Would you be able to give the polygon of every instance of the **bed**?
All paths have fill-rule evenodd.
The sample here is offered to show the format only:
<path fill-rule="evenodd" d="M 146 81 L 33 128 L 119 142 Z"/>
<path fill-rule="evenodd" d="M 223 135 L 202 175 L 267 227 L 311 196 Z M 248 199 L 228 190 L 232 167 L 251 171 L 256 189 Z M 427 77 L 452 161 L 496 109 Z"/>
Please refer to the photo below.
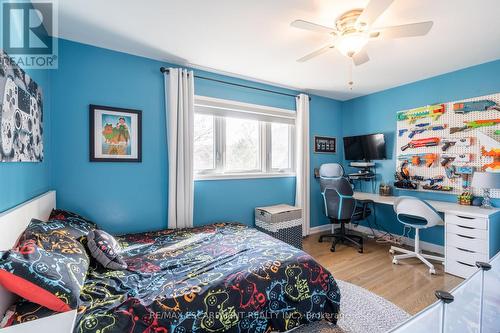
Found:
<path fill-rule="evenodd" d="M 220 223 L 189 229 L 167 230 L 116 237 L 123 250 L 122 254 L 129 267 L 125 270 L 109 270 L 92 261 L 80 297 L 79 307 L 73 313 L 73 332 L 254 332 L 287 331 L 306 323 L 321 320 L 336 323 L 340 300 L 339 290 L 332 275 L 307 254 L 254 229 L 237 223 Z M 65 314 L 59 314 L 30 302 L 18 300 L 9 315 L 8 324 L 11 329 Z"/>

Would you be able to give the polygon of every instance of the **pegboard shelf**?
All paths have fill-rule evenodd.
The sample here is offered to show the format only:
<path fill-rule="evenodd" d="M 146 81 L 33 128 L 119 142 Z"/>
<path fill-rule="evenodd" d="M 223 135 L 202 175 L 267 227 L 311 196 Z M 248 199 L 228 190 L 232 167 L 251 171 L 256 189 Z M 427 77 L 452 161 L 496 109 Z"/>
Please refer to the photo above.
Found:
<path fill-rule="evenodd" d="M 422 159 L 425 159 L 425 154 L 435 154 L 436 159 L 432 166 L 428 167 L 424 165 L 425 160 L 421 165 L 409 165 L 410 176 L 421 176 L 425 178 L 431 178 L 439 176 L 445 176 L 443 181 L 436 184 L 447 186 L 453 186 L 453 191 L 440 191 L 426 190 L 421 187 L 428 182 L 420 181 L 418 189 L 397 189 L 404 191 L 415 191 L 455 195 L 464 192 L 461 178 L 447 178 L 445 168 L 440 164 L 443 154 L 456 156 L 461 155 L 465 156 L 470 155 L 470 161 L 460 163 L 455 161 L 451 163 L 455 166 L 467 166 L 474 167 L 476 171 L 480 171 L 484 165 L 493 162 L 493 157 L 486 157 L 481 155 L 481 145 L 478 135 L 478 130 L 499 142 L 500 136 L 497 132 L 500 128 L 500 124 L 456 132 L 450 135 L 450 128 L 462 127 L 468 122 L 482 120 L 492 120 L 500 118 L 500 111 L 496 109 L 467 112 L 460 114 L 453 111 L 453 104 L 463 102 L 475 102 L 488 100 L 500 105 L 500 93 L 443 103 L 444 114 L 437 104 L 433 109 L 438 109 L 439 116 L 416 119 L 412 124 L 409 119 L 397 120 L 396 143 L 396 167 L 398 171 L 402 161 L 397 158 L 406 155 L 421 155 Z M 439 138 L 439 144 L 434 146 L 411 148 L 402 151 L 401 147 L 408 145 L 410 141 L 430 138 Z M 442 150 L 442 138 L 457 140 L 465 138 L 471 138 L 470 146 L 456 144 L 450 146 L 446 151 Z M 490 190 L 491 198 L 500 198 L 500 190 Z M 474 196 L 483 196 L 482 189 L 472 189 Z M 425 131 L 417 132 L 410 138 L 411 129 L 425 129 Z M 398 112 L 398 119 L 403 118 L 402 113 L 408 110 Z"/>
<path fill-rule="evenodd" d="M 452 197 L 456 197 L 457 194 L 452 191 L 445 191 L 429 190 L 421 188 L 417 189 L 413 189 L 395 188 L 399 191 L 419 192 L 444 194 L 454 196 Z"/>

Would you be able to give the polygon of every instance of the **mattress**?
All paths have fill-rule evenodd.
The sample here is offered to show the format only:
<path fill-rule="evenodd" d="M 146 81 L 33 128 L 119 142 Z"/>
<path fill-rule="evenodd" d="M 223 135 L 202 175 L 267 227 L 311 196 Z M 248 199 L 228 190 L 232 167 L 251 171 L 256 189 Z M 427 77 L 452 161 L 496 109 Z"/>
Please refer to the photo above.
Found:
<path fill-rule="evenodd" d="M 340 300 L 340 293 L 334 277 L 310 256 L 304 252 L 286 244 L 254 229 L 240 224 L 224 223 L 188 229 L 179 229 L 128 235 L 117 237 L 129 269 L 122 271 L 106 270 L 94 262 L 90 268 L 81 295 L 74 332 L 178 332 L 255 332 L 286 331 L 307 323 L 320 320 L 336 323 Z M 49 310 L 21 299 L 3 321 L 7 326 L 54 314 Z"/>

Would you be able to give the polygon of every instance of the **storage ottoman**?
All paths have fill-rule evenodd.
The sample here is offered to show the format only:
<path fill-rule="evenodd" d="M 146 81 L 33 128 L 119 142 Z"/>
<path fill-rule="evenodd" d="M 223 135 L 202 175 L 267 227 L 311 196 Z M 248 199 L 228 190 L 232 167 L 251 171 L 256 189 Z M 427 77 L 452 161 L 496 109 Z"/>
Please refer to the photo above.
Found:
<path fill-rule="evenodd" d="M 297 207 L 282 204 L 278 205 L 265 207 L 257 207 L 255 210 L 255 223 L 257 229 L 293 246 L 299 249 L 302 249 L 302 209 Z"/>

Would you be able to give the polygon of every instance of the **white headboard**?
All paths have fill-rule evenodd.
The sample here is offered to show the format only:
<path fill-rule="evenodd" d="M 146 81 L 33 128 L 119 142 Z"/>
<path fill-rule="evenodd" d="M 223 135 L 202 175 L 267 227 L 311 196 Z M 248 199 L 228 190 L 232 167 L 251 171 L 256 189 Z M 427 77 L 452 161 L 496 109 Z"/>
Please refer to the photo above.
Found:
<path fill-rule="evenodd" d="M 13 247 L 21 234 L 25 229 L 33 217 L 40 220 L 47 220 L 52 209 L 56 207 L 56 191 L 50 191 L 43 194 L 1 213 L 0 214 L 0 250 L 7 250 Z M 11 293 L 0 286 L 0 318 L 2 318 L 7 308 L 12 305 L 16 297 L 16 296 Z"/>

